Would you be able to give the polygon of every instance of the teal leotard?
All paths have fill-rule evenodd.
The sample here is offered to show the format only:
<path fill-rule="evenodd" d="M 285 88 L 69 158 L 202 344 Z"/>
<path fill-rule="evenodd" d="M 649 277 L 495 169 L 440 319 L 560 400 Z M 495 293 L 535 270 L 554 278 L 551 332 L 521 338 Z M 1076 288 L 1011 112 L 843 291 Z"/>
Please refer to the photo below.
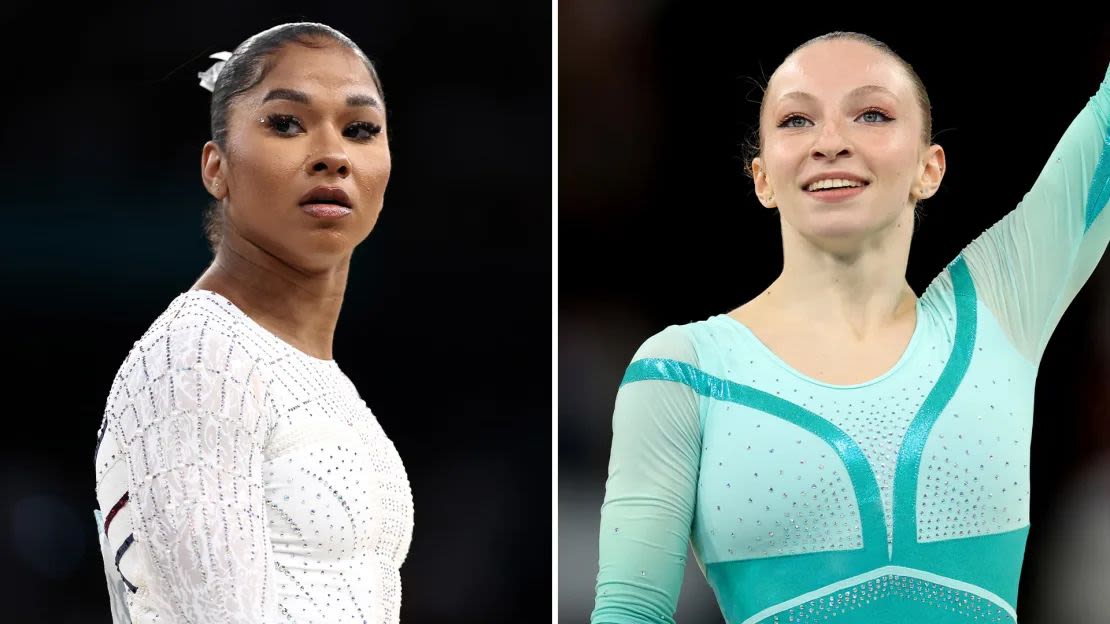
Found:
<path fill-rule="evenodd" d="M 819 382 L 789 367 L 739 322 L 725 315 L 666 329 L 647 340 L 635 355 L 616 396 L 609 475 L 601 515 L 600 556 L 593 624 L 672 622 L 690 544 L 729 624 L 764 622 L 1013 622 L 1029 520 L 1029 459 L 1036 375 L 1043 351 L 1062 314 L 1096 267 L 1110 239 L 1110 135 L 1110 67 L 1107 76 L 1065 132 L 1033 186 L 1016 208 L 967 246 L 929 285 L 917 302 L 917 325 L 905 352 L 890 372 L 863 384 L 844 386 Z"/>

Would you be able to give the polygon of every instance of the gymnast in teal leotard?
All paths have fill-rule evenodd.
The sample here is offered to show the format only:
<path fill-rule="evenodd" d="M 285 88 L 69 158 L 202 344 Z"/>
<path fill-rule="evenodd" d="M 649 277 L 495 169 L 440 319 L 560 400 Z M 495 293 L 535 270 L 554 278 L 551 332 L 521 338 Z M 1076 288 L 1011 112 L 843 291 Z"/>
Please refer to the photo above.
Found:
<path fill-rule="evenodd" d="M 1022 202 L 953 258 L 918 299 L 904 279 L 916 204 L 936 192 L 945 171 L 944 150 L 931 142 L 928 98 L 915 72 L 891 50 L 868 37 L 835 33 L 803 44 L 771 75 L 761 108 L 759 148 L 749 170 L 762 205 L 780 210 L 784 255 L 783 273 L 763 294 L 739 309 L 698 322 L 668 327 L 645 341 L 632 359 L 616 397 L 609 475 L 601 515 L 600 553 L 593 624 L 672 623 L 689 544 L 729 624 L 765 622 L 1015 622 L 1018 585 L 1029 525 L 1031 432 L 1035 380 L 1046 345 L 1061 316 L 1100 261 L 1110 237 L 1110 136 L 1110 72 L 1066 130 Z"/>

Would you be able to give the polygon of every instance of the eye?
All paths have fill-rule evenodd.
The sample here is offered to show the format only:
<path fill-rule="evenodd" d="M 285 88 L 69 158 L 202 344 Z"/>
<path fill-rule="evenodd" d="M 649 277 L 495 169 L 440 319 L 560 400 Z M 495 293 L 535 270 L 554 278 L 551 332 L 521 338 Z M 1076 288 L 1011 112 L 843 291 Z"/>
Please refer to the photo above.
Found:
<path fill-rule="evenodd" d="M 794 125 L 790 123 L 795 120 L 808 121 L 807 119 L 798 115 L 790 115 L 781 121 L 778 125 L 778 127 L 783 128 L 783 127 L 790 128 L 799 128 L 805 126 L 798 125 Z"/>
<path fill-rule="evenodd" d="M 865 119 L 865 123 L 884 123 L 888 121 L 893 121 L 894 119 L 881 110 L 872 108 L 862 112 L 857 119 L 867 116 L 876 115 L 881 118 L 875 118 Z M 810 121 L 806 118 L 797 114 L 791 114 L 782 120 L 777 127 L 782 128 L 801 128 L 806 126 L 791 123 L 795 120 Z"/>
<path fill-rule="evenodd" d="M 380 134 L 382 130 L 381 126 L 373 123 L 360 121 L 353 123 L 345 129 L 344 136 L 360 141 L 368 141 Z"/>
<path fill-rule="evenodd" d="M 272 114 L 267 117 L 266 124 L 271 129 L 280 136 L 284 136 L 288 137 L 293 136 L 298 132 L 291 132 L 291 128 L 295 126 L 303 133 L 304 127 L 296 117 L 290 115 Z"/>
<path fill-rule="evenodd" d="M 867 115 L 878 115 L 883 119 L 875 119 L 874 122 L 880 122 L 884 120 L 890 121 L 894 120 L 886 114 L 886 113 L 878 109 L 870 109 L 860 114 L 860 118 Z"/>

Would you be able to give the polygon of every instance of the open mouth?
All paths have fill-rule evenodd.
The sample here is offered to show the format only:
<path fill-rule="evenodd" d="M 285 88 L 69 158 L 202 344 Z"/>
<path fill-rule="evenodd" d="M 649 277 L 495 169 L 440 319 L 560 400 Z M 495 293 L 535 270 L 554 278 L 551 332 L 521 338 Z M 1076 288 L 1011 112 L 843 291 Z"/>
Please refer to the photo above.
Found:
<path fill-rule="evenodd" d="M 809 190 L 805 187 L 802 189 L 807 191 L 805 192 L 818 194 L 823 193 L 850 190 L 861 189 L 865 188 L 870 184 L 867 182 L 858 182 L 851 185 L 834 186 L 825 188 L 818 188 L 813 190 Z"/>
<path fill-rule="evenodd" d="M 301 204 L 302 205 L 330 205 L 337 206 L 345 208 L 350 208 L 349 204 L 337 201 L 331 200 L 310 200 Z"/>
<path fill-rule="evenodd" d="M 837 202 L 853 198 L 861 194 L 869 185 L 865 183 L 857 186 L 847 186 L 807 191 L 806 194 L 817 200 L 824 202 Z"/>
<path fill-rule="evenodd" d="M 302 197 L 299 203 L 302 206 L 311 205 L 340 207 L 349 210 L 353 207 L 349 197 L 345 191 L 339 187 L 329 186 L 320 186 L 313 189 Z"/>
<path fill-rule="evenodd" d="M 834 187 L 812 190 L 814 191 L 808 191 L 806 192 L 816 193 L 818 194 L 823 193 L 841 191 L 859 189 L 865 188 L 868 185 L 864 185 L 854 186 L 838 187 Z"/>

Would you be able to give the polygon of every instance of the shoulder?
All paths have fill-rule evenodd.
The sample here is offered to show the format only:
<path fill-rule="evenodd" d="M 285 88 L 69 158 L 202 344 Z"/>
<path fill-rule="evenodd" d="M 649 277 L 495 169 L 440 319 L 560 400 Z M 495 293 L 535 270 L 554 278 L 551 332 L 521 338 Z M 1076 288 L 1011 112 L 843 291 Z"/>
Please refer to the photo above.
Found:
<path fill-rule="evenodd" d="M 151 325 L 135 345 L 149 362 L 154 361 L 169 368 L 192 368 L 199 364 L 207 370 L 231 372 L 245 364 L 252 364 L 266 358 L 265 344 L 255 336 L 252 325 L 242 312 L 227 300 L 211 292 L 194 290 L 183 293 L 174 299 L 167 308 Z"/>
<path fill-rule="evenodd" d="M 704 351 L 715 339 L 715 333 L 720 330 L 720 317 L 711 317 L 710 319 L 680 324 L 673 324 L 654 334 L 643 341 L 633 356 L 632 361 L 647 359 L 667 359 L 688 363 L 698 367 L 700 362 L 699 351 Z"/>
<path fill-rule="evenodd" d="M 150 384 L 161 383 L 185 371 L 196 371 L 201 382 L 207 379 L 228 379 L 245 383 L 256 377 L 264 377 L 266 358 L 264 344 L 253 337 L 250 326 L 230 303 L 206 291 L 188 291 L 175 297 L 135 342 L 118 370 L 109 400 L 109 406 L 120 400 L 126 400 Z"/>
<path fill-rule="evenodd" d="M 688 361 L 696 356 L 693 342 L 684 325 L 670 325 L 647 338 L 640 344 L 632 358 L 633 361 L 644 359 L 674 359 L 682 361 Z"/>
<path fill-rule="evenodd" d="M 960 297 L 977 296 L 973 278 L 974 272 L 970 268 L 961 253 L 936 275 L 923 292 L 919 299 L 924 310 L 940 319 L 944 325 L 950 325 L 955 322 L 957 310 L 957 301 Z"/>

